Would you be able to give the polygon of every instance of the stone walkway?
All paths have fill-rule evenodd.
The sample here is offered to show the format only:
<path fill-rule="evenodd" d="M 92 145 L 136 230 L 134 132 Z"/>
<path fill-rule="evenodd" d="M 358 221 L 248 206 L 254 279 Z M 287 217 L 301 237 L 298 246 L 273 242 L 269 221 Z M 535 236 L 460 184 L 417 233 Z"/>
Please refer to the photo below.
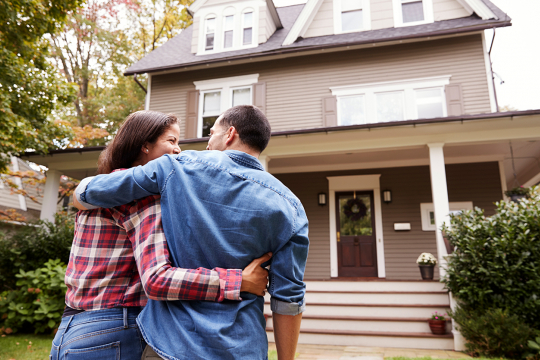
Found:
<path fill-rule="evenodd" d="M 297 349 L 298 356 L 295 360 L 382 360 L 388 357 L 430 357 L 436 359 L 461 359 L 470 358 L 470 356 L 460 352 L 444 350 L 403 349 L 393 348 L 363 347 L 341 346 L 319 345 L 314 345 L 298 344 Z M 274 343 L 269 343 L 269 350 L 276 350 Z"/>

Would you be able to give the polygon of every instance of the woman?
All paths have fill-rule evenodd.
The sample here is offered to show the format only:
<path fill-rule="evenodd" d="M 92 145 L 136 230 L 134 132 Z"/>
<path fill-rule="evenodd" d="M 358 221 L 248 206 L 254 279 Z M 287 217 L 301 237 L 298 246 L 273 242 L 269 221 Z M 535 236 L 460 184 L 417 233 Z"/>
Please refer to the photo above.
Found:
<path fill-rule="evenodd" d="M 189 270 L 171 267 L 167 245 L 161 225 L 161 212 L 159 196 L 154 196 L 111 209 L 98 209 L 78 212 L 76 219 L 75 235 L 65 279 L 68 289 L 66 295 L 66 308 L 59 328 L 52 344 L 51 359 L 140 359 L 146 345 L 136 323 L 136 317 L 146 303 L 148 297 L 155 300 L 205 300 L 209 301 L 240 300 L 240 290 L 264 296 L 267 272 L 259 266 L 270 258 L 268 254 L 252 262 L 244 271 L 218 268 L 212 270 L 204 269 Z M 178 143 L 180 132 L 176 116 L 156 112 L 140 111 L 129 116 L 121 127 L 113 141 L 100 156 L 98 173 L 106 173 L 144 164 L 165 154 L 180 154 Z"/>

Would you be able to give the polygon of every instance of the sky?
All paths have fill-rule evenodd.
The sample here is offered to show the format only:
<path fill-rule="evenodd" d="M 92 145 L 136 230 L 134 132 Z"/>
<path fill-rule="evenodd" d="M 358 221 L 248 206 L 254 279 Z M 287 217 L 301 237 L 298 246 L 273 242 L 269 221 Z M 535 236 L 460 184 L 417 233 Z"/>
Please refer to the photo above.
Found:
<path fill-rule="evenodd" d="M 497 28 L 491 56 L 494 71 L 498 76 L 495 82 L 498 101 L 500 107 L 507 106 L 519 110 L 540 109 L 540 25 L 538 21 L 538 14 L 540 14 L 540 0 L 490 0 L 512 18 L 512 27 Z M 277 7 L 306 3 L 307 0 L 273 0 Z M 489 48 L 493 34 L 493 30 L 486 30 L 486 43 Z M 502 79 L 504 83 L 500 84 Z"/>

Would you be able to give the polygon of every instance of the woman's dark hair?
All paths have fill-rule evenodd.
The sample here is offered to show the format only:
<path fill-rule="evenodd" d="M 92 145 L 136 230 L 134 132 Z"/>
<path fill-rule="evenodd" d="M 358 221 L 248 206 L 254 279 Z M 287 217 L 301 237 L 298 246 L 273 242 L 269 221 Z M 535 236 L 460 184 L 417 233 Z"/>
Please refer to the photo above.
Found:
<path fill-rule="evenodd" d="M 146 143 L 155 143 L 158 138 L 172 125 L 178 123 L 177 117 L 172 114 L 165 114 L 153 111 L 138 111 L 129 115 L 121 126 L 113 140 L 99 156 L 98 165 L 98 174 L 107 174 L 116 169 L 123 168 L 129 168 L 140 157 L 142 146 Z"/>

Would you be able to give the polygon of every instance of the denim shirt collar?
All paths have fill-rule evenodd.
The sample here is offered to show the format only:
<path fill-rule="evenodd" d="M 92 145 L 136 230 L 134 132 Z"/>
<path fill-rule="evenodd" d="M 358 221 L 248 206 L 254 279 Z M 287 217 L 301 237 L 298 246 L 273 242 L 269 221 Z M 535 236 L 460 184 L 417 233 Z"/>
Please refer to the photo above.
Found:
<path fill-rule="evenodd" d="M 233 150 L 227 150 L 223 152 L 232 160 L 238 164 L 244 166 L 252 168 L 258 170 L 264 171 L 264 167 L 261 164 L 258 159 L 253 156 L 241 151 Z"/>

